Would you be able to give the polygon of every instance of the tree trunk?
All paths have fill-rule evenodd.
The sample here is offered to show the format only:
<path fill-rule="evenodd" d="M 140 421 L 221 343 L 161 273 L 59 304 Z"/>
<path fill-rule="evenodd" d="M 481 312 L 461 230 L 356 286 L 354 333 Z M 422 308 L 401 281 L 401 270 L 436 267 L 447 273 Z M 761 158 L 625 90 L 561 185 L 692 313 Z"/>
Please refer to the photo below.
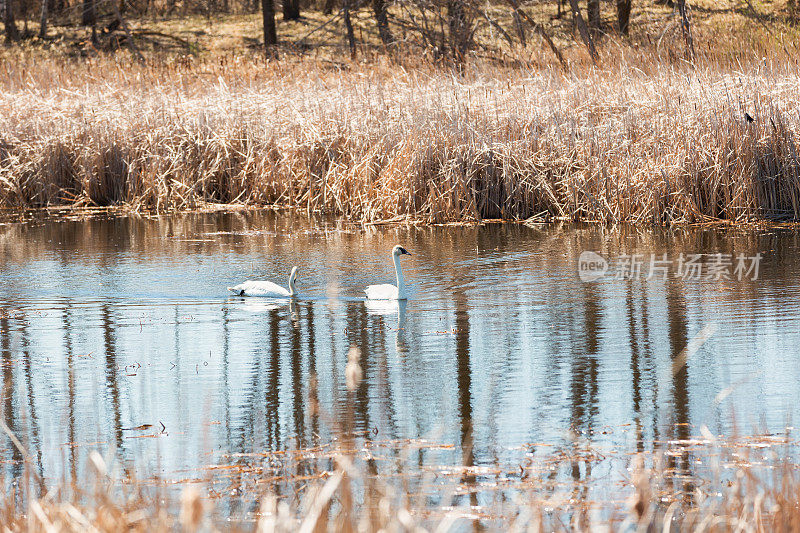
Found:
<path fill-rule="evenodd" d="M 464 60 L 471 44 L 472 34 L 463 2 L 459 0 L 449 0 L 447 4 L 447 11 L 450 42 L 453 52 L 454 58 L 459 62 Z"/>
<path fill-rule="evenodd" d="M 560 63 L 562 68 L 566 69 L 567 65 L 560 51 L 547 33 L 543 26 L 532 19 L 530 17 L 525 11 L 523 11 L 516 0 L 508 0 L 513 9 L 516 16 L 520 16 L 526 20 L 531 26 L 535 32 L 539 34 L 548 45 L 556 56 Z"/>
<path fill-rule="evenodd" d="M 336 3 L 335 0 L 325 0 L 323 7 L 323 14 L 328 15 L 330 15 L 332 12 Z"/>
<path fill-rule="evenodd" d="M 629 31 L 629 23 L 632 4 L 631 5 L 631 0 L 616 0 L 617 13 L 618 17 L 618 28 L 621 35 L 628 35 Z"/>
<path fill-rule="evenodd" d="M 282 6 L 283 10 L 283 20 L 298 20 L 300 17 L 300 9 L 299 0 L 283 0 Z"/>
<path fill-rule="evenodd" d="M 575 22 L 578 28 L 582 38 L 588 49 L 591 57 L 594 63 L 597 63 L 599 58 L 593 40 L 586 24 L 581 15 L 578 0 L 569 0 Z"/>
<path fill-rule="evenodd" d="M 684 38 L 686 43 L 687 53 L 690 61 L 694 61 L 695 55 L 688 7 L 685 0 L 677 0 L 678 9 L 681 17 L 681 25 Z"/>
<path fill-rule="evenodd" d="M 45 39 L 47 32 L 48 10 L 48 0 L 42 0 L 41 3 L 40 29 L 39 34 L 40 39 Z"/>
<path fill-rule="evenodd" d="M 520 16 L 518 11 L 516 9 L 513 13 L 514 24 L 518 34 L 522 47 L 524 48 L 527 46 L 525 30 Z"/>
<path fill-rule="evenodd" d="M 82 13 L 82 18 L 81 22 L 83 26 L 91 26 L 92 38 L 91 36 L 92 43 L 97 43 L 96 28 L 96 13 L 94 0 L 83 0 Z"/>
<path fill-rule="evenodd" d="M 263 27 L 265 50 L 266 55 L 269 56 L 273 55 L 273 48 L 277 43 L 277 36 L 275 18 L 275 13 L 273 0 L 261 0 L 262 8 Z"/>
<path fill-rule="evenodd" d="M 350 49 L 351 59 L 355 59 L 356 55 L 356 46 L 353 27 L 350 15 L 350 0 L 342 0 L 342 9 L 348 43 Z"/>
<path fill-rule="evenodd" d="M 600 6 L 600 0 L 587 0 L 587 15 L 589 27 L 593 35 L 598 35 L 601 29 Z"/>
<path fill-rule="evenodd" d="M 96 20 L 96 16 L 94 0 L 83 0 L 82 11 L 82 15 L 81 24 L 84 26 L 94 26 Z"/>
<path fill-rule="evenodd" d="M 2 12 L 5 31 L 5 39 L 7 43 L 18 41 L 20 37 L 19 30 L 16 25 L 14 14 L 13 0 L 0 0 L 2 4 Z"/>
<path fill-rule="evenodd" d="M 394 39 L 390 31 L 389 26 L 388 17 L 385 0 L 373 0 L 373 9 L 380 37 L 383 44 L 386 45 L 393 43 Z"/>
<path fill-rule="evenodd" d="M 126 20 L 123 16 L 118 3 L 112 1 L 112 4 L 115 8 L 117 20 L 118 20 L 126 36 L 127 45 L 136 59 L 140 62 L 144 64 L 145 60 L 135 43 L 134 39 Z M 93 36 L 94 34 L 94 26 L 93 28 Z"/>

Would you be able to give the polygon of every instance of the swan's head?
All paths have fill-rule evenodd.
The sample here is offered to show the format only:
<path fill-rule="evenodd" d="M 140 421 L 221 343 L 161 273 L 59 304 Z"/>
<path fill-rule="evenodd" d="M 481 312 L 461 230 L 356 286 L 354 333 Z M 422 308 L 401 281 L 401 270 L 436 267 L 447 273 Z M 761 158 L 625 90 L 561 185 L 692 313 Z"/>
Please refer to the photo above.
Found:
<path fill-rule="evenodd" d="M 392 251 L 393 256 L 397 257 L 401 255 L 412 255 L 406 249 L 399 245 L 396 245 L 393 249 L 393 253 Z"/>
<path fill-rule="evenodd" d="M 296 280 L 297 276 L 297 268 L 296 266 L 292 268 L 290 275 L 290 279 L 293 283 Z"/>

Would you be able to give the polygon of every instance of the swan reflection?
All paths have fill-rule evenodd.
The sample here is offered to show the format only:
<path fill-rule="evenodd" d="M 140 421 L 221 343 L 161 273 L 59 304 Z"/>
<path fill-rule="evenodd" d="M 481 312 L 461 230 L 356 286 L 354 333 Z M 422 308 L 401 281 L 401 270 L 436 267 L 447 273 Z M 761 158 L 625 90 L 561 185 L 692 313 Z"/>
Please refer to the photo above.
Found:
<path fill-rule="evenodd" d="M 364 303 L 368 314 L 375 316 L 388 316 L 393 314 L 397 314 L 397 320 L 395 346 L 398 352 L 405 353 L 409 350 L 406 340 L 406 318 L 407 300 L 371 300 L 367 299 Z"/>

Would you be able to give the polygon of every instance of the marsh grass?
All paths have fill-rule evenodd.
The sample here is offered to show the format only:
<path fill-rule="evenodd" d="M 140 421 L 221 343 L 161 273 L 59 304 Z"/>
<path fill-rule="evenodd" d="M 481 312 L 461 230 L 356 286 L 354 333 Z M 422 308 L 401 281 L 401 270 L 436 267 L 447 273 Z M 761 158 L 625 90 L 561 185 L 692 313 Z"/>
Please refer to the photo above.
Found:
<path fill-rule="evenodd" d="M 398 63 L 381 56 L 366 64 L 307 60 L 268 62 L 256 55 L 222 56 L 211 59 L 161 58 L 143 66 L 121 58 L 101 57 L 78 62 L 7 51 L 0 67 L 0 207 L 21 209 L 62 206 L 122 206 L 131 210 L 186 210 L 209 204 L 280 206 L 347 217 L 364 222 L 403 220 L 436 223 L 532 217 L 659 224 L 715 221 L 796 220 L 800 217 L 800 161 L 798 157 L 800 89 L 795 62 L 796 43 L 763 43 L 734 58 L 723 49 L 706 50 L 693 66 L 660 57 L 655 49 L 605 47 L 601 69 L 582 64 L 577 50 L 569 72 L 546 66 L 510 67 L 476 60 L 459 74 L 442 67 Z"/>

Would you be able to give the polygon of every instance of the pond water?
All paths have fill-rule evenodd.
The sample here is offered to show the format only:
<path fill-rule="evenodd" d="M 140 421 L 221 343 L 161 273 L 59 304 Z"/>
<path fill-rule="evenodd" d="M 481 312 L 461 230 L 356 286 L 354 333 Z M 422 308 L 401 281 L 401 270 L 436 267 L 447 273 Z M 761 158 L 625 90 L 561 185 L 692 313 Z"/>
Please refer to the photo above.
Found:
<path fill-rule="evenodd" d="M 342 221 L 314 220 L 286 213 L 242 212 L 142 218 L 37 221 L 0 227 L 0 345 L 3 421 L 25 444 L 39 473 L 48 480 L 77 479 L 87 450 L 96 448 L 143 475 L 155 473 L 180 479 L 236 454 L 311 446 L 327 439 L 347 411 L 355 428 L 375 440 L 426 439 L 454 447 L 419 455 L 417 463 L 514 464 L 543 446 L 568 448 L 578 441 L 625 451 L 650 450 L 666 440 L 689 438 L 705 426 L 713 434 L 781 432 L 796 418 L 800 387 L 800 234 L 788 230 L 672 229 L 560 225 L 489 224 L 478 227 L 362 227 Z M 254 276 L 284 283 L 292 265 L 298 266 L 301 297 L 293 303 L 232 296 L 225 287 Z M 394 281 L 390 249 L 399 242 L 414 255 L 401 257 L 411 299 L 404 306 L 367 305 L 362 298 L 365 285 Z M 591 282 L 580 280 L 577 260 L 589 249 L 611 262 L 607 274 Z M 345 387 L 345 367 L 350 346 L 360 347 L 364 380 L 353 395 Z M 4 435 L 0 441 L 6 479 L 21 475 L 20 454 Z M 742 279 L 736 265 L 739 254 L 760 263 Z M 667 276 L 648 275 L 652 257 L 668 263 Z M 713 275 L 714 253 L 732 261 L 724 275 Z M 685 274 L 691 256 L 705 265 L 702 277 Z M 624 270 L 634 253 L 644 262 L 640 272 Z M 620 465 L 608 465 L 612 479 Z"/>

